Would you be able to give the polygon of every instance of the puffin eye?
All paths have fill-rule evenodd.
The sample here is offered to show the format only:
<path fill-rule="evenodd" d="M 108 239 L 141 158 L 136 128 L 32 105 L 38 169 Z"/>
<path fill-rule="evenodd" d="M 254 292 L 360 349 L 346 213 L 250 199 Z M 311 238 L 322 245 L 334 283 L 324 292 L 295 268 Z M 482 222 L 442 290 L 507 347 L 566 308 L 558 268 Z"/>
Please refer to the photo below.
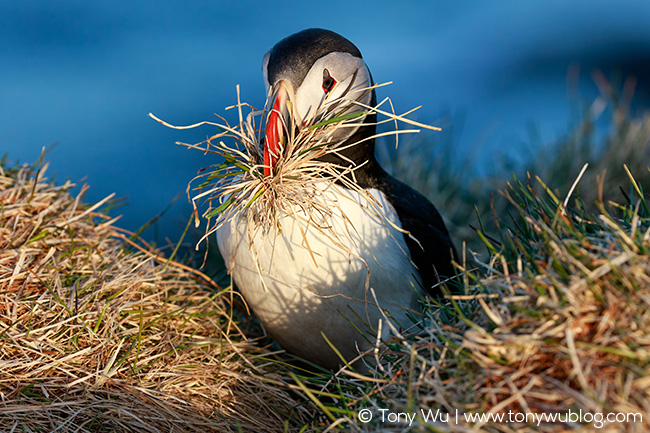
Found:
<path fill-rule="evenodd" d="M 327 93 L 332 90 L 332 89 L 336 83 L 336 80 L 332 77 L 327 69 L 323 69 L 323 78 L 322 87 L 324 92 Z"/>

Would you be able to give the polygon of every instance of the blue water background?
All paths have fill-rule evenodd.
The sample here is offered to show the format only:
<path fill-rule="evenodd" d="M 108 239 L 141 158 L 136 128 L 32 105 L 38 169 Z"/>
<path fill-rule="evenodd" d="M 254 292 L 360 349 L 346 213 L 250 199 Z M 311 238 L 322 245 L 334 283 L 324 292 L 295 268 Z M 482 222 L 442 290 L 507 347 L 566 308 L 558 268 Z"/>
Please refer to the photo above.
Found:
<path fill-rule="evenodd" d="M 0 1 L 0 152 L 7 152 L 10 161 L 36 162 L 43 146 L 57 145 L 48 156 L 50 175 L 91 185 L 85 201 L 96 201 L 114 192 L 128 203 L 114 213 L 124 214 L 119 225 L 134 231 L 165 208 L 183 190 L 199 168 L 215 162 L 208 156 L 173 144 L 177 141 L 195 142 L 204 139 L 212 130 L 173 131 L 146 117 L 149 112 L 178 125 L 213 119 L 235 101 L 235 85 L 240 83 L 243 99 L 260 107 L 265 98 L 261 72 L 261 57 L 277 40 L 307 27 L 327 27 L 351 39 L 361 50 L 377 82 L 394 81 L 393 85 L 380 90 L 379 97 L 390 96 L 398 112 L 422 105 L 414 118 L 427 123 L 457 122 L 453 139 L 457 155 L 478 152 L 476 172 L 487 170 L 501 151 L 517 156 L 521 145 L 530 142 L 529 125 L 534 124 L 540 142 L 551 142 L 567 132 L 578 116 L 571 108 L 567 75 L 569 70 L 579 71 L 579 95 L 588 102 L 599 94 L 591 79 L 591 71 L 598 67 L 615 82 L 630 74 L 637 76 L 636 108 L 643 109 L 648 100 L 650 69 L 650 1 L 537 1 L 506 0 L 497 2 L 403 1 L 252 2 L 247 0 L 174 2 Z M 177 239 L 187 220 L 189 206 L 184 196 L 144 236 L 151 240 Z"/>

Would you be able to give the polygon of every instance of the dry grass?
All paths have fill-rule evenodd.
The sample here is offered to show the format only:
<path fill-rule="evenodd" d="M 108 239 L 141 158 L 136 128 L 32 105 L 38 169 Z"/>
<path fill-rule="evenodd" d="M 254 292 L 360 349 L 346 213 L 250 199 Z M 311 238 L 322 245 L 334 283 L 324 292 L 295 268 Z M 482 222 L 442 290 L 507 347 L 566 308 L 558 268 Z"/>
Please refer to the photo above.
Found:
<path fill-rule="evenodd" d="M 514 224 L 505 230 L 502 246 L 485 240 L 493 253 L 489 262 L 465 273 L 468 295 L 456 297 L 451 304 L 430 306 L 426 322 L 417 333 L 387 343 L 383 350 L 383 362 L 374 382 L 339 376 L 318 381 L 306 376 L 301 378 L 315 396 L 336 394 L 336 403 L 325 407 L 340 413 L 331 422 L 352 431 L 444 431 L 560 431 L 581 426 L 584 430 L 646 432 L 650 427 L 650 214 L 644 199 L 625 207 L 618 206 L 594 216 L 585 213 L 579 201 L 570 209 L 550 193 L 536 194 L 533 186 L 519 184 L 510 188 L 505 195 L 517 212 Z M 588 415 L 573 422 L 524 422 L 466 421 L 465 416 L 493 414 L 511 416 L 561 415 L 563 421 L 569 412 L 597 414 L 636 414 L 636 419 L 602 424 Z M 403 415 L 399 422 L 381 421 L 382 411 L 417 415 L 411 425 Z M 357 415 L 361 409 L 371 409 L 373 420 L 366 424 L 360 422 Z M 438 423 L 426 422 L 424 416 L 431 408 L 433 416 L 439 411 Z M 443 414 L 452 414 L 447 422 L 439 422 Z"/>
<path fill-rule="evenodd" d="M 316 230 L 331 239 L 333 245 L 345 245 L 339 238 L 348 235 L 332 231 L 332 219 L 341 216 L 340 203 L 331 197 L 329 191 L 336 190 L 342 195 L 356 200 L 358 195 L 370 212 L 389 224 L 379 203 L 365 190 L 356 184 L 355 173 L 363 164 L 355 166 L 342 155 L 341 151 L 371 139 L 389 135 L 397 137 L 402 134 L 417 133 L 419 129 L 397 129 L 398 123 L 435 130 L 439 128 L 416 122 L 405 117 L 417 109 L 401 114 L 394 114 L 389 97 L 374 106 L 366 104 L 375 88 L 391 83 L 365 87 L 354 87 L 354 78 L 350 85 L 334 98 L 330 98 L 337 88 L 324 95 L 318 107 L 311 111 L 307 118 L 298 120 L 298 116 L 290 116 L 291 124 L 282 123 L 283 139 L 280 143 L 276 162 L 273 167 L 264 166 L 263 147 L 264 133 L 278 89 L 270 89 L 264 109 L 258 110 L 241 101 L 237 86 L 237 104 L 228 108 L 237 110 L 239 124 L 231 125 L 221 117 L 222 123 L 202 122 L 193 125 L 178 127 L 161 120 L 150 113 L 151 117 L 166 126 L 177 129 L 186 129 L 208 124 L 217 128 L 219 132 L 198 144 L 177 143 L 224 159 L 223 163 L 205 168 L 194 180 L 202 180 L 197 186 L 188 185 L 188 196 L 194 207 L 195 225 L 200 225 L 198 206 L 207 202 L 207 209 L 201 214 L 207 221 L 205 234 L 199 243 L 207 238 L 226 222 L 243 219 L 247 224 L 249 237 L 253 238 L 256 232 L 277 233 L 282 227 L 282 218 L 289 216 L 300 222 L 302 230 Z M 338 138 L 362 126 L 390 123 L 395 123 L 395 130 L 374 135 L 343 147 Z M 327 155 L 335 155 L 351 163 L 349 167 L 321 160 Z M 287 104 L 289 111 L 296 104 L 291 90 Z M 362 123 L 372 115 L 376 121 L 378 115 L 383 118 L 378 121 Z M 264 175 L 264 168 L 271 171 L 269 176 Z M 346 188 L 341 188 L 333 179 L 337 180 Z"/>
<path fill-rule="evenodd" d="M 130 241 L 98 208 L 111 197 L 89 208 L 67 192 L 74 186 L 69 182 L 57 187 L 43 178 L 46 167 L 0 167 L 0 432 L 71 431 L 167 432 L 172 431 L 292 431 L 312 417 L 308 405 L 304 408 L 285 387 L 269 384 L 263 357 L 268 352 L 244 336 L 233 321 L 233 292 L 216 287 L 198 273 L 178 263 L 161 260 L 154 251 Z"/>
<path fill-rule="evenodd" d="M 168 263 L 142 242 L 134 243 L 97 209 L 110 198 L 88 208 L 69 194 L 72 183 L 56 186 L 43 179 L 44 167 L 2 167 L 0 178 L 0 431 L 397 431 L 512 432 L 580 430 L 645 432 L 650 428 L 650 211 L 644 192 L 648 187 L 647 151 L 650 147 L 649 117 L 624 120 L 619 117 L 603 147 L 584 146 L 585 136 L 577 133 L 566 140 L 575 144 L 548 164 L 563 167 L 563 177 L 539 165 L 523 183 L 512 179 L 497 208 L 493 232 L 475 234 L 475 244 L 489 252 L 484 262 L 463 260 L 466 294 L 442 304 L 428 304 L 422 322 L 412 332 L 381 345 L 376 375 L 366 378 L 350 371 L 305 374 L 285 366 L 280 359 L 240 330 L 237 295 L 174 261 Z M 643 420 L 607 424 L 601 429 L 596 421 L 536 422 L 463 421 L 465 415 L 505 414 L 518 414 L 615 413 L 641 414 Z M 460 179 L 455 184 L 455 195 L 471 201 L 462 207 L 467 222 L 476 202 L 484 224 L 491 214 L 488 189 Z M 382 410 L 416 415 L 411 426 L 403 415 L 398 422 L 380 421 Z M 586 162 L 591 163 L 575 189 L 565 173 L 577 174 Z M 370 409 L 374 419 L 364 424 L 358 419 L 360 409 Z M 437 423 L 425 422 L 429 410 L 439 418 Z M 250 189 L 244 207 L 260 190 Z M 216 206 L 203 215 L 217 217 Z M 607 168 L 609 177 L 602 181 L 602 168 Z M 620 204 L 608 202 L 616 192 Z M 260 160 L 247 168 L 253 173 Z"/>

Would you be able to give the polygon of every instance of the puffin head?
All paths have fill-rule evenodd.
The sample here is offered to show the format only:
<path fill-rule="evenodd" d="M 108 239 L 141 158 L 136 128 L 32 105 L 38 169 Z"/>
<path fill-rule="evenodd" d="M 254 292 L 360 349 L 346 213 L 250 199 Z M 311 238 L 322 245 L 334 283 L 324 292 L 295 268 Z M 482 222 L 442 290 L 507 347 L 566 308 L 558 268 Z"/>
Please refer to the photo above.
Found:
<path fill-rule="evenodd" d="M 324 107 L 334 105 L 346 107 L 345 114 L 363 111 L 364 107 L 350 101 L 356 101 L 367 106 L 374 106 L 376 102 L 375 91 L 369 89 L 373 84 L 371 75 L 357 47 L 347 39 L 332 31 L 321 29 L 307 29 L 287 37 L 279 42 L 263 57 L 263 72 L 267 92 L 272 98 L 271 110 L 267 120 L 264 148 L 264 174 L 269 177 L 282 150 L 281 141 L 290 133 L 287 129 L 294 125 L 308 126 L 323 120 L 320 116 Z M 340 151 L 323 155 L 320 160 L 333 163 L 344 167 L 363 164 L 367 161 L 374 162 L 374 140 L 368 138 L 375 134 L 375 114 L 363 117 L 363 126 L 354 126 L 337 129 L 328 140 L 340 146 Z"/>

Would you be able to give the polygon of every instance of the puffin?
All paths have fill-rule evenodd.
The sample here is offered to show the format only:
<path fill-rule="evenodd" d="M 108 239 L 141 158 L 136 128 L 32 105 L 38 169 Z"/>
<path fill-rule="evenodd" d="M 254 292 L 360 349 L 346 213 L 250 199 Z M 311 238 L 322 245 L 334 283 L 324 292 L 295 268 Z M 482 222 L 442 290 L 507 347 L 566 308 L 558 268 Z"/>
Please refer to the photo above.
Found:
<path fill-rule="evenodd" d="M 322 197 L 333 211 L 321 224 L 327 229 L 315 230 L 300 217 L 300 209 L 279 216 L 282 229 L 268 232 L 250 230 L 251 221 L 244 218 L 230 220 L 217 230 L 217 243 L 229 274 L 267 332 L 288 352 L 303 361 L 334 371 L 346 366 L 365 372 L 375 363 L 374 357 L 363 362 L 363 354 L 372 352 L 379 341 L 413 327 L 423 296 L 441 297 L 448 288 L 446 283 L 455 277 L 456 250 L 440 214 L 428 199 L 384 170 L 375 157 L 376 113 L 369 109 L 377 104 L 372 76 L 358 48 L 346 38 L 330 30 L 311 28 L 288 36 L 273 46 L 263 57 L 263 75 L 267 91 L 272 98 L 263 142 L 264 176 L 271 176 L 283 149 L 280 144 L 288 134 L 287 125 L 302 125 L 325 100 L 350 99 L 348 114 L 364 111 L 360 121 L 350 127 L 337 129 L 334 138 L 337 150 L 318 157 L 318 162 L 339 167 L 344 175 L 325 180 Z M 353 179 L 357 187 L 349 189 L 349 179 Z"/>

